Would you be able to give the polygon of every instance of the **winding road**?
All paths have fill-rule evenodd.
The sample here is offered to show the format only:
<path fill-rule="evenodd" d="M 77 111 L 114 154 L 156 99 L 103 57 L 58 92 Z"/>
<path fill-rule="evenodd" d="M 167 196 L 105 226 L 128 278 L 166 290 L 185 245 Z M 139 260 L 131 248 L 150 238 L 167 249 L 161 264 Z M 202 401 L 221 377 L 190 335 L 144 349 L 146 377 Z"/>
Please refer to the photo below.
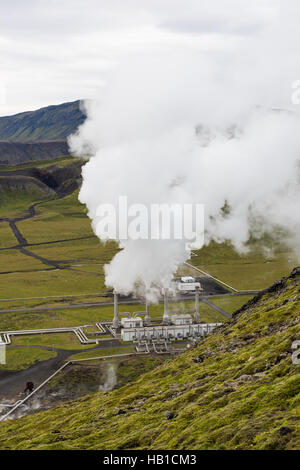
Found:
<path fill-rule="evenodd" d="M 39 261 L 50 269 L 68 269 L 74 271 L 81 271 L 77 269 L 75 270 L 70 266 L 62 265 L 63 261 L 51 260 L 36 254 L 29 250 L 28 247 L 52 244 L 84 239 L 96 237 L 93 235 L 83 237 L 79 237 L 39 243 L 29 243 L 20 231 L 16 224 L 19 222 L 33 218 L 37 215 L 36 210 L 37 206 L 50 201 L 62 199 L 70 194 L 65 194 L 63 195 L 59 195 L 54 199 L 40 201 L 33 204 L 27 209 L 27 214 L 18 217 L 10 218 L 0 218 L 0 223 L 4 222 L 8 223 L 18 243 L 17 245 L 6 248 L 1 248 L 0 251 L 9 250 L 16 250 L 25 255 L 33 258 Z M 82 270 L 82 272 L 96 276 L 104 277 L 102 273 L 98 273 Z M 12 274 L 17 271 L 6 271 L 4 272 L 0 272 L 0 274 Z M 28 270 L 26 271 L 18 271 L 21 272 L 35 272 L 38 270 Z"/>
<path fill-rule="evenodd" d="M 48 201 L 42 201 L 32 204 L 27 210 L 27 214 L 18 217 L 12 218 L 1 218 L 0 222 L 8 222 L 11 229 L 14 235 L 18 242 L 18 245 L 8 248 L 18 250 L 25 255 L 32 257 L 40 261 L 47 266 L 50 266 L 56 269 L 61 269 L 61 266 L 55 261 L 50 260 L 35 254 L 29 250 L 25 248 L 29 246 L 28 242 L 17 227 L 16 223 L 33 218 L 37 215 L 35 208 L 39 205 L 44 203 Z M 64 196 L 57 196 L 56 200 L 61 198 Z"/>

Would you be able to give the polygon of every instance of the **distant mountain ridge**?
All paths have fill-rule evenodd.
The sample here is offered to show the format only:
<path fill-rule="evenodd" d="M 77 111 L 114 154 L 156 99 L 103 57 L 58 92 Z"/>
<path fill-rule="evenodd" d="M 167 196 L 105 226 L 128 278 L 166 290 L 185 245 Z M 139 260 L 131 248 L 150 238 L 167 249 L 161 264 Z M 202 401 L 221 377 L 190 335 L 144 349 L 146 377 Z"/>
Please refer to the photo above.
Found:
<path fill-rule="evenodd" d="M 30 161 L 61 157 L 70 154 L 66 139 L 70 135 L 85 121 L 86 116 L 82 110 L 81 101 L 77 101 L 54 105 L 42 108 L 35 111 L 29 111 L 10 116 L 0 117 L 0 165 L 18 165 Z"/>
<path fill-rule="evenodd" d="M 55 140 L 64 140 L 78 128 L 84 121 L 86 117 L 80 106 L 81 100 L 65 103 L 58 105 L 53 105 L 33 111 L 25 112 L 10 116 L 0 117 L 0 140 L 6 140 L 15 142 L 18 141 Z"/>

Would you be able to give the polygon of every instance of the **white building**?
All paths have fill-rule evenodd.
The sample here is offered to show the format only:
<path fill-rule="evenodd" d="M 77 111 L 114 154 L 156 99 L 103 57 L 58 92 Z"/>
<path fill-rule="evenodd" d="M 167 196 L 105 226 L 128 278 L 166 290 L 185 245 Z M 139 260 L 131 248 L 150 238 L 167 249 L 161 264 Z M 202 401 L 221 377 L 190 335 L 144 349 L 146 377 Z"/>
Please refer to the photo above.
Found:
<path fill-rule="evenodd" d="M 163 325 L 147 327 L 137 328 L 132 327 L 128 328 L 122 328 L 121 333 L 121 338 L 123 341 L 164 340 L 176 340 L 189 339 L 195 337 L 202 337 L 213 330 L 217 326 L 222 325 L 219 323 L 211 323 L 207 324 L 191 324 L 173 325 L 163 326 Z"/>
<path fill-rule="evenodd" d="M 203 290 L 200 282 L 196 281 L 194 277 L 190 276 L 182 276 L 179 281 L 176 282 L 176 287 L 178 292 L 185 293 L 191 293 L 196 291 L 196 289 L 201 290 Z"/>
<path fill-rule="evenodd" d="M 171 316 L 171 323 L 174 325 L 188 325 L 193 323 L 193 319 L 191 315 L 189 314 L 175 314 Z"/>
<path fill-rule="evenodd" d="M 138 328 L 143 327 L 143 321 L 141 317 L 127 317 L 121 319 L 121 326 L 123 329 L 126 328 Z"/>

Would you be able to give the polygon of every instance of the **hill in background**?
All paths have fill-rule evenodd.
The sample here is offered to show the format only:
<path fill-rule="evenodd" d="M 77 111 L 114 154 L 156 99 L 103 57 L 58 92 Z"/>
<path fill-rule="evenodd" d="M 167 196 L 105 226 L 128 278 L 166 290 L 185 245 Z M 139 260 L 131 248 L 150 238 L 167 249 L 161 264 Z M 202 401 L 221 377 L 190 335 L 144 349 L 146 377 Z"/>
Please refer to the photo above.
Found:
<path fill-rule="evenodd" d="M 69 151 L 66 138 L 70 135 L 83 123 L 86 117 L 80 106 L 81 102 L 79 100 L 72 102 L 50 106 L 34 111 L 25 112 L 11 116 L 0 117 L 0 165 L 16 165 L 31 161 L 56 158 L 68 155 Z"/>
<path fill-rule="evenodd" d="M 0 117 L 0 140 L 17 142 L 34 141 L 64 140 L 77 129 L 79 125 L 83 123 L 85 119 L 85 115 L 81 109 L 79 99 L 77 101 L 44 107 L 35 111 L 25 112 L 10 116 Z"/>

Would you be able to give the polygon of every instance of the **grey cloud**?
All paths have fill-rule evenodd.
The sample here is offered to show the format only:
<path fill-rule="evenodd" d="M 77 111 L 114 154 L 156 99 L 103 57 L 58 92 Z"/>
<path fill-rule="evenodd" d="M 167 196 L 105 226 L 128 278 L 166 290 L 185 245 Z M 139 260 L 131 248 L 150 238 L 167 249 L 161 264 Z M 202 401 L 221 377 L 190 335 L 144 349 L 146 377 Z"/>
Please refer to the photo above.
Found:
<path fill-rule="evenodd" d="M 105 79 L 106 70 L 119 60 L 126 61 L 128 56 L 135 54 L 167 53 L 178 48 L 200 48 L 203 53 L 208 49 L 210 58 L 225 62 L 231 59 L 223 51 L 229 44 L 230 48 L 239 47 L 239 42 L 246 36 L 248 41 L 254 39 L 274 21 L 279 0 L 200 0 L 50 0 L 12 0 L 0 3 L 0 81 L 5 82 L 7 90 L 7 101 L 0 109 L 0 115 L 8 114 L 49 104 L 53 101 L 59 102 L 76 98 L 93 97 L 99 83 Z M 222 35 L 227 37 L 228 44 Z M 191 39 L 191 32 L 195 36 Z"/>

